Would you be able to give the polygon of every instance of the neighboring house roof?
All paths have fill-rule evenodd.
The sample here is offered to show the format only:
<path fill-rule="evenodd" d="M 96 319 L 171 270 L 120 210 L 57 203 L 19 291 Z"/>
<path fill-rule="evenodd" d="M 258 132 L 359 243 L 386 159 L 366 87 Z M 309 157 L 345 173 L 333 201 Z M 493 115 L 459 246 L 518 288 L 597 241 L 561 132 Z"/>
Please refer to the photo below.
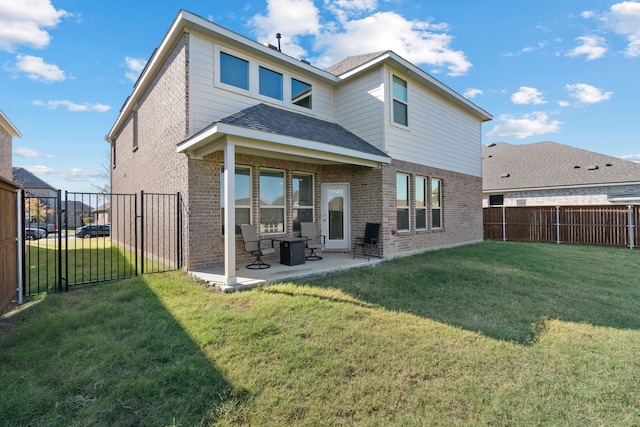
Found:
<path fill-rule="evenodd" d="M 6 130 L 11 136 L 16 137 L 22 137 L 22 135 L 19 131 L 2 111 L 1 109 L 0 111 L 0 127 Z"/>
<path fill-rule="evenodd" d="M 342 81 L 381 64 L 387 64 L 398 69 L 410 71 L 416 81 L 448 100 L 458 107 L 477 117 L 482 121 L 492 120 L 492 115 L 459 94 L 418 67 L 412 64 L 391 51 L 384 51 L 351 57 L 330 68 L 331 72 L 319 69 L 306 62 L 292 57 L 245 37 L 185 10 L 180 10 L 160 45 L 151 56 L 135 85 L 132 94 L 128 97 L 111 129 L 105 139 L 109 142 L 113 141 L 149 85 L 153 83 L 155 77 L 163 65 L 166 58 L 170 55 L 175 44 L 185 31 L 195 30 L 212 36 L 228 45 L 251 49 L 256 56 L 267 57 L 274 63 L 280 63 L 286 67 L 295 67 L 298 74 L 311 76 L 315 80 L 337 85 Z"/>
<path fill-rule="evenodd" d="M 575 187 L 587 187 L 618 185 L 640 184 L 640 164 L 625 160 L 553 142 L 549 141 L 539 143 L 515 145 L 503 142 L 482 146 L 483 192 L 509 191 L 527 189 L 541 189 Z"/>
<path fill-rule="evenodd" d="M 53 187 L 30 172 L 25 169 L 21 167 L 12 167 L 13 177 L 13 181 L 19 184 L 27 190 L 32 189 L 44 189 L 57 191 L 57 189 Z"/>
<path fill-rule="evenodd" d="M 81 212 L 90 213 L 94 210 L 93 209 L 92 207 L 80 201 L 65 201 L 66 205 L 69 212 Z"/>
<path fill-rule="evenodd" d="M 390 157 L 385 153 L 336 123 L 329 122 L 298 113 L 266 105 L 261 103 L 225 117 L 213 123 L 201 131 L 178 144 L 178 151 L 190 154 L 195 157 L 201 157 L 223 148 L 218 142 L 221 137 L 228 135 L 243 138 L 239 146 L 247 148 L 254 152 L 262 150 L 274 151 L 274 147 L 261 143 L 252 143 L 251 140 L 268 142 L 292 155 L 329 161 L 336 160 L 340 157 L 348 157 L 355 164 L 366 164 L 371 166 L 375 163 L 390 163 Z"/>

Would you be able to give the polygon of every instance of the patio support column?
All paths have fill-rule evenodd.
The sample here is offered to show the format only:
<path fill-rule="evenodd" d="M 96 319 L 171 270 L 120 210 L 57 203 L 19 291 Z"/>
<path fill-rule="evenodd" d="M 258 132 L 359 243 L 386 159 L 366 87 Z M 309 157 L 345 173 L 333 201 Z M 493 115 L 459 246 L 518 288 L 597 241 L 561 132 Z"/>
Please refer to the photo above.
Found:
<path fill-rule="evenodd" d="M 224 148 L 224 174 L 225 178 L 224 187 L 224 222 L 225 258 L 224 256 L 225 272 L 224 277 L 225 285 L 232 286 L 237 284 L 236 268 L 235 217 L 235 144 L 227 142 Z"/>

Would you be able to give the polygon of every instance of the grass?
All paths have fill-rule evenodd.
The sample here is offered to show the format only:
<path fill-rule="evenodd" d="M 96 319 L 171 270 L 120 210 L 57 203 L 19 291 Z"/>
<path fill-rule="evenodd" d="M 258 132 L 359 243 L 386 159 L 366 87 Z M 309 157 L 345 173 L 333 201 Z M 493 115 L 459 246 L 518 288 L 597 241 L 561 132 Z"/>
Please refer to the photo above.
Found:
<path fill-rule="evenodd" d="M 41 298 L 40 302 L 0 322 L 0 411 L 4 426 L 201 425 L 599 425 L 631 426 L 640 424 L 640 317 L 639 252 L 582 246 L 487 242 L 385 262 L 379 266 L 330 275 L 302 282 L 272 285 L 226 296 L 179 273 L 149 275 Z"/>

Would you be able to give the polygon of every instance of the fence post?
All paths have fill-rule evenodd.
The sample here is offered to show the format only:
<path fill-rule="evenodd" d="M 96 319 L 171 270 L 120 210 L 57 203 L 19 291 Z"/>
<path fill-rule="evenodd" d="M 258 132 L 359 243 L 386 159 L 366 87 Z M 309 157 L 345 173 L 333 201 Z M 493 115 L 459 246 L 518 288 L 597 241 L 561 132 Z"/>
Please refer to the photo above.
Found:
<path fill-rule="evenodd" d="M 141 263 L 140 267 L 142 276 L 144 274 L 145 254 L 144 250 L 145 240 L 145 235 L 144 204 L 144 190 L 141 190 L 140 195 L 141 195 L 140 212 L 140 241 L 141 259 Z"/>
<path fill-rule="evenodd" d="M 57 252 L 58 278 L 58 292 L 62 292 L 62 283 L 63 279 L 62 272 L 62 247 L 61 242 L 62 210 L 61 205 L 62 207 L 61 198 L 62 190 L 57 190 L 56 210 L 57 232 L 57 241 L 58 245 Z"/>
<path fill-rule="evenodd" d="M 25 248 L 24 235 L 25 231 L 24 216 L 24 195 L 23 190 L 17 188 L 16 193 L 17 226 L 16 234 L 17 236 L 17 247 L 16 254 L 17 262 L 16 269 L 18 304 L 23 304 L 24 286 L 24 254 Z"/>
<path fill-rule="evenodd" d="M 502 208 L 502 227 L 503 241 L 506 241 L 506 206 L 503 205 Z"/>
<path fill-rule="evenodd" d="M 629 243 L 629 247 L 632 251 L 634 248 L 634 234 L 633 213 L 633 205 L 628 205 L 628 225 Z"/>
<path fill-rule="evenodd" d="M 556 206 L 556 228 L 557 240 L 557 244 L 560 244 L 561 242 L 560 229 L 560 206 Z"/>
<path fill-rule="evenodd" d="M 177 268 L 180 269 L 182 268 L 182 224 L 181 193 L 177 191 L 176 208 L 177 210 L 176 215 L 176 219 L 177 223 L 176 228 L 176 242 Z"/>

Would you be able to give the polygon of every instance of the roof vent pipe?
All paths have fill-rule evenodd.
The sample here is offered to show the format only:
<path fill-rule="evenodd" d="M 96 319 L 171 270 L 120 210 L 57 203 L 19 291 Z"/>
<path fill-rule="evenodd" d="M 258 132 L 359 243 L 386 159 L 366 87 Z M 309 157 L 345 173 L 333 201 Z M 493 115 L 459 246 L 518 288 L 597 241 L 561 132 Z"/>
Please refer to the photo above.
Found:
<path fill-rule="evenodd" d="M 278 33 L 277 32 L 276 37 L 278 41 L 278 51 L 281 52 L 281 46 L 280 41 L 281 37 L 281 33 Z"/>

